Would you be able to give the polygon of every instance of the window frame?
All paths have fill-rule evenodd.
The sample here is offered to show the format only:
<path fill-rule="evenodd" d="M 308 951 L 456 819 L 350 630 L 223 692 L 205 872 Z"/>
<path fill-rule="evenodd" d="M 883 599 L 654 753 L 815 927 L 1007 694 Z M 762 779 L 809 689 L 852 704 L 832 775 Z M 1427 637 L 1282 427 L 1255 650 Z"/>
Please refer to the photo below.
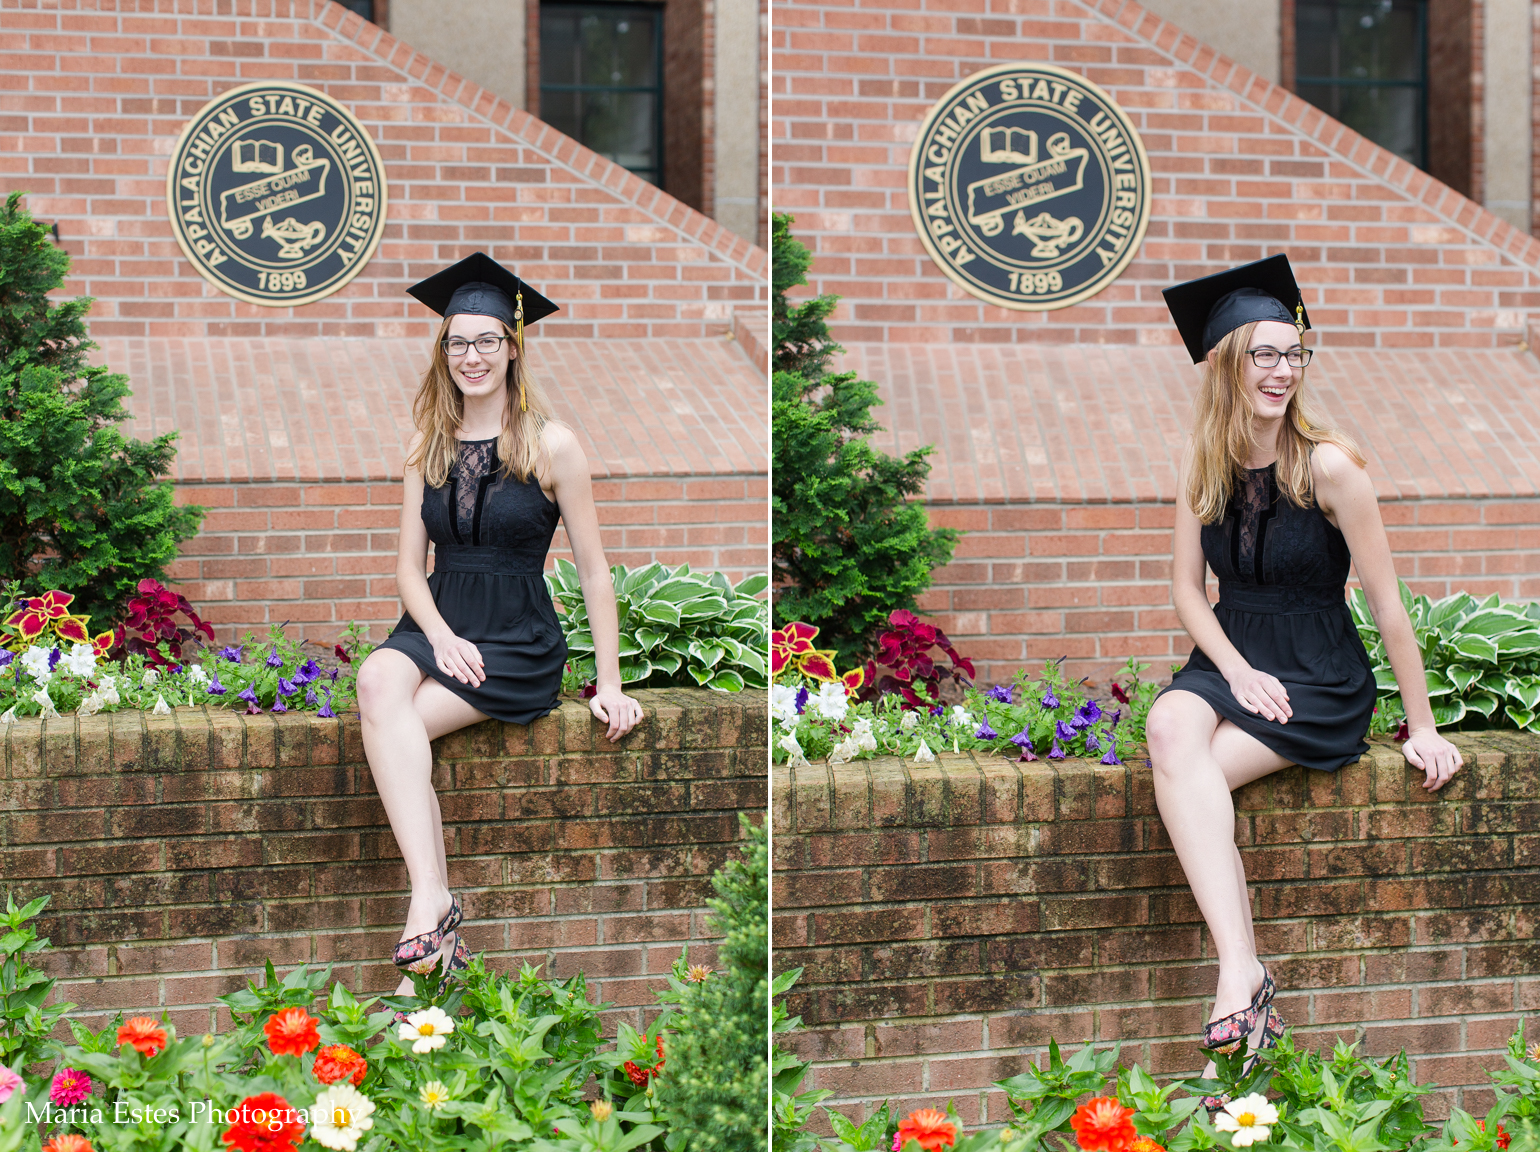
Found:
<path fill-rule="evenodd" d="M 548 13 L 558 10 L 577 13 L 579 20 L 585 12 L 623 13 L 630 12 L 647 15 L 654 23 L 652 72 L 655 84 L 648 86 L 608 84 L 569 84 L 547 83 L 543 75 L 547 56 L 542 42 L 538 61 L 542 74 L 538 80 L 541 111 L 547 108 L 547 93 L 577 93 L 650 94 L 654 97 L 652 123 L 653 164 L 639 171 L 614 161 L 620 167 L 657 187 L 662 188 L 665 170 L 664 91 L 664 4 L 621 0 L 615 3 L 604 0 L 540 0 L 540 33 L 543 41 Z M 653 172 L 653 179 L 640 172 Z M 579 139 L 586 148 L 592 146 Z"/>
<path fill-rule="evenodd" d="M 1416 66 L 1418 78 L 1414 80 L 1383 80 L 1353 77 L 1336 77 L 1306 74 L 1301 71 L 1301 57 L 1299 51 L 1301 9 L 1306 3 L 1297 3 L 1294 8 L 1295 69 L 1294 93 L 1329 115 L 1334 115 L 1330 109 L 1313 99 L 1306 85 L 1323 94 L 1331 88 L 1384 89 L 1411 89 L 1415 90 L 1418 119 L 1417 158 L 1409 162 L 1426 172 L 1430 163 L 1428 98 L 1430 85 L 1428 59 L 1429 23 L 1429 0 L 1409 0 L 1417 12 Z M 1309 0 L 1309 7 L 1329 5 L 1336 12 L 1356 0 Z M 1382 147 L 1386 145 L 1370 140 Z M 1340 44 L 1340 30 L 1337 34 Z"/>

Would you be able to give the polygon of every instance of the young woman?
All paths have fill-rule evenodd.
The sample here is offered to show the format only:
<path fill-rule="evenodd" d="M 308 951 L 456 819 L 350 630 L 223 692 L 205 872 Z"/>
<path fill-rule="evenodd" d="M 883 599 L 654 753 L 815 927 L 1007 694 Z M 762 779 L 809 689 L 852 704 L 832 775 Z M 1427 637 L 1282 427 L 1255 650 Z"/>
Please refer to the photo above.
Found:
<path fill-rule="evenodd" d="M 1304 370 L 1312 355 L 1299 340 L 1308 323 L 1286 256 L 1280 255 L 1167 290 L 1166 301 L 1195 363 L 1205 363 L 1194 430 L 1182 463 L 1174 537 L 1173 601 L 1196 648 L 1149 713 L 1147 731 L 1158 809 L 1209 930 L 1219 963 L 1218 987 L 1202 1045 L 1209 1050 L 1234 1051 L 1245 1037 L 1252 1049 L 1271 1046 L 1283 1032 L 1270 975 L 1257 957 L 1243 863 L 1235 844 L 1232 790 L 1292 764 L 1329 772 L 1361 758 L 1376 694 L 1374 676 L 1343 596 L 1351 562 L 1385 642 L 1412 732 L 1402 747 L 1408 762 L 1425 773 L 1424 787 L 1436 791 L 1463 765 L 1460 754 L 1435 728 L 1414 631 L 1399 598 L 1397 577 L 1364 458 L 1348 437 L 1323 426 L 1306 401 Z M 1205 564 L 1219 580 L 1220 601 L 1211 607 L 1205 591 Z"/>
<path fill-rule="evenodd" d="M 405 613 L 391 635 L 366 659 L 359 672 L 358 687 L 365 755 L 411 879 L 411 897 L 402 939 L 392 955 L 397 967 L 427 970 L 448 954 L 452 969 L 466 966 L 470 953 L 455 931 L 464 914 L 450 891 L 439 804 L 431 780 L 431 740 L 490 717 L 526 725 L 556 708 L 567 648 L 541 573 L 558 518 L 564 523 L 594 630 L 598 688 L 589 705 L 613 742 L 628 733 L 642 717 L 638 702 L 621 692 L 617 614 L 585 458 L 571 430 L 553 420 L 544 397 L 524 369 L 521 328 L 557 308 L 483 254 L 478 253 L 408 290 L 445 319 L 413 409 L 417 430 L 408 447 L 396 575 Z M 435 572 L 424 576 L 429 540 L 435 544 Z M 404 976 L 396 994 L 410 994 L 412 981 Z"/>

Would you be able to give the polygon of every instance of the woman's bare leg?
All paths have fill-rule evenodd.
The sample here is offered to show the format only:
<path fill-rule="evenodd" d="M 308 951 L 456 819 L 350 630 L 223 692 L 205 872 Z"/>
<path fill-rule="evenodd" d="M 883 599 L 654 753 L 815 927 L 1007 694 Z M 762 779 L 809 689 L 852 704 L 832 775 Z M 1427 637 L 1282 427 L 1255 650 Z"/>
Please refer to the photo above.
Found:
<path fill-rule="evenodd" d="M 1241 860 L 1234 839 L 1235 813 L 1231 792 L 1244 784 L 1285 767 L 1289 762 L 1229 722 L 1221 720 L 1208 703 L 1194 693 L 1178 691 L 1162 695 L 1149 715 L 1147 730 L 1158 808 L 1218 953 L 1220 970 L 1211 1022 L 1245 1008 L 1262 982 L 1262 970 L 1256 954 L 1250 904 Z"/>
<path fill-rule="evenodd" d="M 407 868 L 411 885 L 411 897 L 402 940 L 431 931 L 451 908 L 440 808 L 431 780 L 431 740 L 486 718 L 484 714 L 424 674 L 410 658 L 386 648 L 372 653 L 360 669 L 358 683 L 363 741 L 372 776 Z M 450 933 L 437 956 L 452 954 L 456 934 Z M 411 993 L 411 980 L 404 977 L 395 992 L 399 995 Z"/>

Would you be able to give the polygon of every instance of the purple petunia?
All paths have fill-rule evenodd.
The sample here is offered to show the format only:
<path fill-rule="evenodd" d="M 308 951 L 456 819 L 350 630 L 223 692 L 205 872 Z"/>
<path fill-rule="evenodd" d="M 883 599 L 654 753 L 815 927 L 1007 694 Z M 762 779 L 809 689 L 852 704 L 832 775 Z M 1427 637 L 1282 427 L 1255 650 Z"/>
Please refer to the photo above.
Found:
<path fill-rule="evenodd" d="M 1111 714 L 1111 721 L 1109 727 L 1109 731 L 1116 728 L 1121 718 L 1122 712 L 1121 708 L 1113 710 Z"/>
<path fill-rule="evenodd" d="M 1093 699 L 1088 699 L 1084 705 L 1077 712 L 1077 716 L 1082 716 L 1087 723 L 1094 723 L 1100 719 L 1103 713 L 1098 703 Z"/>
<path fill-rule="evenodd" d="M 265 661 L 266 666 L 272 668 L 280 668 L 284 665 L 284 660 L 278 653 L 276 647 L 274 647 Z"/>
<path fill-rule="evenodd" d="M 277 692 L 280 697 L 287 697 L 292 695 L 298 690 L 295 683 L 280 676 L 277 681 Z"/>
<path fill-rule="evenodd" d="M 1058 698 L 1054 693 L 1051 686 L 1046 689 L 1042 698 L 1042 706 L 1050 709 L 1058 707 L 1060 702 Z"/>
<path fill-rule="evenodd" d="M 1072 725 L 1061 720 L 1056 723 L 1055 732 L 1057 739 L 1066 740 L 1073 739 L 1076 733 L 1076 729 Z"/>
<path fill-rule="evenodd" d="M 288 710 L 282 698 L 280 698 L 275 700 L 274 704 L 270 710 L 271 713 L 286 713 Z"/>
<path fill-rule="evenodd" d="M 316 679 L 323 673 L 321 668 L 312 658 L 307 660 L 296 672 L 294 676 L 294 681 L 299 684 L 304 684 Z"/>
<path fill-rule="evenodd" d="M 319 710 L 318 715 L 321 718 L 335 718 L 335 713 L 332 708 L 332 696 L 330 688 L 326 689 L 327 697 L 326 701 Z"/>
<path fill-rule="evenodd" d="M 252 686 L 249 685 L 237 694 L 238 699 L 246 701 L 249 706 L 255 706 L 259 703 Z"/>
<path fill-rule="evenodd" d="M 944 712 L 944 707 L 939 704 L 932 706 L 929 710 L 929 714 L 936 716 L 942 715 Z"/>
<path fill-rule="evenodd" d="M 329 672 L 329 679 L 334 683 L 337 681 L 340 673 L 340 668 L 334 667 Z"/>
<path fill-rule="evenodd" d="M 319 702 L 313 686 L 307 686 L 305 698 L 305 703 L 314 707 Z"/>
<path fill-rule="evenodd" d="M 1116 743 L 1114 741 L 1109 743 L 1108 750 L 1099 763 L 1106 765 L 1121 765 L 1122 761 L 1116 756 Z"/>
<path fill-rule="evenodd" d="M 241 662 L 243 646 L 232 645 L 220 648 L 216 653 L 217 657 L 237 664 Z"/>
<path fill-rule="evenodd" d="M 51 651 L 48 660 L 48 668 L 51 673 L 54 670 L 62 656 L 61 648 L 55 647 Z"/>
<path fill-rule="evenodd" d="M 1063 750 L 1060 746 L 1056 738 L 1053 742 L 1051 750 L 1048 754 L 1048 758 L 1054 760 L 1061 760 L 1066 757 Z"/>
<path fill-rule="evenodd" d="M 1008 705 L 1012 703 L 1012 690 L 1010 685 L 1000 685 L 996 684 L 982 694 L 986 697 Z"/>
<path fill-rule="evenodd" d="M 228 689 L 219 682 L 217 671 L 206 688 L 206 692 L 213 695 L 225 695 Z"/>
<path fill-rule="evenodd" d="M 1071 716 L 1068 724 L 1071 730 L 1076 731 L 1088 726 L 1088 722 L 1078 711 Z"/>
<path fill-rule="evenodd" d="M 1101 744 L 1096 731 L 1093 729 L 1086 733 L 1085 741 L 1088 752 L 1095 752 L 1101 750 Z"/>
<path fill-rule="evenodd" d="M 10 665 L 14 659 L 14 653 L 8 650 L 0 649 L 0 669 Z"/>
<path fill-rule="evenodd" d="M 1011 742 L 1022 751 L 1018 761 L 1034 761 L 1038 759 L 1036 755 L 1027 729 L 1023 728 L 1021 732 L 1010 738 Z"/>
<path fill-rule="evenodd" d="M 809 691 L 805 685 L 798 688 L 794 703 L 797 714 L 803 714 L 810 695 Z"/>
<path fill-rule="evenodd" d="M 974 735 L 975 739 L 982 740 L 994 740 L 998 738 L 998 733 L 992 729 L 986 719 L 980 725 Z"/>

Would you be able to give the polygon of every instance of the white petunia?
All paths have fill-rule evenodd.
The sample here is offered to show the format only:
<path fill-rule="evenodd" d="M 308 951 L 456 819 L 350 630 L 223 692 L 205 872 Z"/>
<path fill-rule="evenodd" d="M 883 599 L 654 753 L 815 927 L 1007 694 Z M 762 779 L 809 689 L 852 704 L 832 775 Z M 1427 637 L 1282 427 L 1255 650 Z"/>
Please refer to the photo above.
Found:
<path fill-rule="evenodd" d="M 848 693 L 843 681 L 821 683 L 818 694 L 810 699 L 809 705 L 818 715 L 831 720 L 843 720 L 849 708 Z"/>
<path fill-rule="evenodd" d="M 797 717 L 796 700 L 799 689 L 790 685 L 774 684 L 771 687 L 771 714 L 774 719 L 786 724 L 795 723 Z"/>
<path fill-rule="evenodd" d="M 810 765 L 797 739 L 794 731 L 786 731 L 778 742 L 778 746 L 788 753 L 788 763 L 790 767 L 809 767 Z"/>
<path fill-rule="evenodd" d="M 861 749 L 857 741 L 852 737 L 848 737 L 834 747 L 829 757 L 829 764 L 838 765 L 846 763 L 854 759 Z"/>
<path fill-rule="evenodd" d="M 38 689 L 31 699 L 40 705 L 43 717 L 55 718 L 59 715 L 53 702 L 48 693 L 46 684 Z"/>
<path fill-rule="evenodd" d="M 920 721 L 920 717 L 918 711 L 906 710 L 903 715 L 900 721 L 899 727 L 901 731 L 910 731 L 917 727 Z"/>
<path fill-rule="evenodd" d="M 402 1042 L 411 1041 L 413 1053 L 423 1054 L 443 1046 L 448 1035 L 455 1030 L 454 1021 L 439 1006 L 430 1007 L 408 1015 L 407 1022 L 400 1025 L 399 1038 Z"/>
<path fill-rule="evenodd" d="M 20 656 L 20 662 L 24 670 L 32 679 L 46 683 L 52 673 L 49 664 L 53 649 L 40 645 L 32 645 Z"/>
<path fill-rule="evenodd" d="M 852 725 L 851 739 L 855 742 L 859 749 L 866 751 L 877 751 L 877 742 L 872 729 L 872 723 L 870 719 L 863 717 L 855 720 Z"/>
<path fill-rule="evenodd" d="M 970 713 L 960 705 L 954 705 L 948 721 L 949 725 L 956 726 L 970 725 L 974 722 Z"/>
<path fill-rule="evenodd" d="M 1237 1147 L 1246 1147 L 1254 1143 L 1268 1142 L 1270 1135 L 1270 1127 L 1279 1121 L 1279 1110 L 1261 1094 L 1255 1093 L 1229 1102 L 1214 1118 L 1215 1129 L 1232 1133 L 1232 1142 Z"/>
<path fill-rule="evenodd" d="M 210 681 L 210 677 L 204 670 L 200 664 L 195 663 L 188 666 L 187 671 L 189 679 L 195 684 L 200 686 L 207 685 Z"/>
<path fill-rule="evenodd" d="M 117 707 L 121 702 L 120 695 L 110 678 L 104 678 L 103 685 L 99 692 L 105 705 Z"/>
<path fill-rule="evenodd" d="M 91 692 L 76 709 L 76 714 L 81 717 L 90 717 L 101 710 L 105 702 L 99 692 Z"/>
<path fill-rule="evenodd" d="M 160 678 L 160 674 L 156 668 L 148 666 L 145 670 L 141 679 L 141 687 L 148 688 L 153 686 Z"/>
<path fill-rule="evenodd" d="M 15 707 L 13 706 L 0 716 L 0 724 L 10 724 L 16 720 Z"/>
<path fill-rule="evenodd" d="M 157 693 L 156 702 L 151 711 L 151 715 L 167 715 L 171 714 L 171 710 L 163 696 Z"/>
<path fill-rule="evenodd" d="M 308 1135 L 325 1147 L 343 1152 L 353 1152 L 362 1134 L 372 1128 L 376 1105 L 345 1080 L 329 1087 L 318 1096 L 309 1111 L 312 1126 Z"/>
<path fill-rule="evenodd" d="M 936 760 L 935 754 L 928 746 L 922 738 L 914 756 L 915 763 L 921 763 L 932 762 Z"/>
<path fill-rule="evenodd" d="M 86 677 L 95 669 L 96 659 L 94 650 L 91 644 L 75 643 L 68 654 L 61 658 L 58 667 L 80 677 Z"/>

